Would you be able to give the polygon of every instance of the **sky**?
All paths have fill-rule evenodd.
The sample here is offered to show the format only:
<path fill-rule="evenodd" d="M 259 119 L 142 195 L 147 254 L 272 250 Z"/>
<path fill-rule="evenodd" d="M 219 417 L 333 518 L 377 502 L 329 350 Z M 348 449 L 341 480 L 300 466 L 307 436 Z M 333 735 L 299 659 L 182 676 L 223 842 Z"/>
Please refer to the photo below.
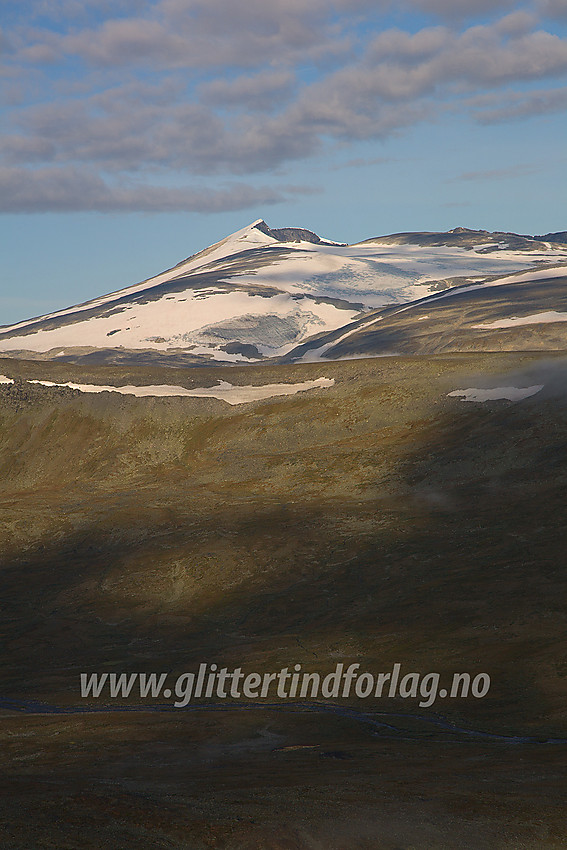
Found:
<path fill-rule="evenodd" d="M 399 231 L 446 230 L 457 226 L 538 234 L 567 229 L 567 0 L 299 0 L 1 0 L 0 5 L 0 224 L 2 259 L 0 278 L 0 326 L 68 306 L 145 279 L 261 217 L 272 227 L 303 226 L 336 241 L 351 242 Z"/>

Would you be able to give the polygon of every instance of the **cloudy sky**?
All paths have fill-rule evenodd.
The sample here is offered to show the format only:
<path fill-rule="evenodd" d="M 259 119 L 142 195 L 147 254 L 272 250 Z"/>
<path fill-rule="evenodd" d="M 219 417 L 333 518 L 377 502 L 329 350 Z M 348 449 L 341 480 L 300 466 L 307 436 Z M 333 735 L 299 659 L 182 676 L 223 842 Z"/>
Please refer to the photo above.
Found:
<path fill-rule="evenodd" d="M 567 160 L 567 0 L 397 0 L 108 0 L 23 0 L 0 3 L 2 118 L 0 137 L 0 202 L 2 242 L 0 325 L 89 298 L 150 276 L 255 219 L 264 218 L 271 226 L 304 225 L 332 239 L 352 241 L 401 230 L 446 229 L 459 225 L 536 234 L 567 229 L 565 208 Z"/>

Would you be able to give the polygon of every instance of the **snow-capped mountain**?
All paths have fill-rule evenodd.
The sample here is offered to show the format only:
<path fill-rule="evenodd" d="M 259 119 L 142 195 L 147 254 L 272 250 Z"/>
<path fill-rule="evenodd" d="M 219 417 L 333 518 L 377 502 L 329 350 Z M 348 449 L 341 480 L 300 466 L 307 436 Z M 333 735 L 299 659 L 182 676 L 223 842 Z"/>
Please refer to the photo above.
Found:
<path fill-rule="evenodd" d="M 267 357 L 284 357 L 311 338 L 338 331 L 354 322 L 364 321 L 368 311 L 411 302 L 460 284 L 477 285 L 496 276 L 567 263 L 567 245 L 550 234 L 539 238 L 457 228 L 446 233 L 407 233 L 375 238 L 351 245 L 325 240 L 303 228 L 271 229 L 260 219 L 162 273 L 143 282 L 76 306 L 0 329 L 0 351 L 9 354 L 75 360 L 85 358 L 106 361 L 165 358 L 185 363 L 248 362 Z"/>

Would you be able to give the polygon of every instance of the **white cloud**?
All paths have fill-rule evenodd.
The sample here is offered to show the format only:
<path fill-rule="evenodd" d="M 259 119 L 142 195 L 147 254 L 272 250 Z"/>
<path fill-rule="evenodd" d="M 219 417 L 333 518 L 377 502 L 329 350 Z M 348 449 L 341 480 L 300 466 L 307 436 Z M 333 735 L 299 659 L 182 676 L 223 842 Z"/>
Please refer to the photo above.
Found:
<path fill-rule="evenodd" d="M 238 201 L 233 190 L 209 201 L 193 189 L 174 191 L 150 186 L 143 196 L 141 180 L 170 182 L 173 175 L 184 183 L 189 175 L 237 175 L 266 173 L 291 161 L 309 158 L 331 144 L 380 139 L 402 131 L 458 104 L 482 124 L 545 114 L 566 107 L 564 88 L 512 92 L 509 87 L 559 79 L 567 73 L 567 40 L 539 28 L 534 13 L 519 9 L 514 2 L 415 0 L 414 6 L 447 18 L 447 24 L 411 32 L 396 28 L 376 33 L 375 23 L 364 35 L 356 26 L 388 4 L 363 0 L 205 0 L 124 0 L 112 7 L 112 17 L 104 0 L 90 0 L 82 6 L 88 19 L 55 27 L 44 26 L 40 15 L 80 14 L 72 0 L 44 0 L 23 6 L 33 11 L 34 30 L 23 19 L 6 40 L 9 72 L 21 71 L 22 61 L 38 69 L 26 108 L 13 108 L 5 136 L 0 139 L 0 163 L 23 179 L 25 166 L 31 169 L 21 192 L 38 191 L 38 209 L 71 201 L 57 199 L 54 173 L 61 174 L 62 188 L 77 180 L 92 208 L 154 203 L 158 209 L 171 204 L 239 203 L 255 193 L 239 188 Z M 454 17 L 499 11 L 507 13 L 490 23 L 465 27 Z M 63 86 L 59 78 L 69 79 L 68 68 L 73 68 L 73 88 Z M 540 0 L 557 13 L 560 0 Z M 30 204 L 11 185 L 11 197 Z M 139 182 L 134 187 L 128 181 L 134 174 Z"/>
<path fill-rule="evenodd" d="M 567 0 L 540 0 L 539 7 L 540 12 L 544 15 L 561 20 L 567 19 Z"/>
<path fill-rule="evenodd" d="M 259 110 L 268 112 L 273 110 L 291 97 L 296 80 L 295 75 L 289 71 L 266 71 L 250 76 L 243 75 L 230 79 L 220 78 L 204 84 L 199 88 L 199 96 L 203 102 L 213 106 L 224 106 L 230 108 L 242 108 L 253 111 Z"/>
<path fill-rule="evenodd" d="M 145 16 L 110 17 L 98 25 L 87 26 L 80 30 L 59 34 L 51 30 L 35 31 L 35 42 L 27 46 L 20 56 L 31 61 L 51 61 L 51 51 L 57 51 L 60 57 L 75 56 L 94 66 L 107 67 L 142 66 L 156 68 L 181 68 L 196 69 L 232 66 L 248 69 L 274 62 L 325 61 L 348 50 L 351 42 L 340 35 L 341 28 L 331 23 L 333 6 L 318 0 L 303 0 L 259 2 L 252 0 L 165 0 L 152 4 Z M 352 1 L 353 8 L 367 5 L 366 0 Z"/>
<path fill-rule="evenodd" d="M 496 13 L 509 8 L 515 5 L 516 0 L 411 0 L 410 5 L 427 12 L 433 13 L 441 17 L 450 19 L 461 18 L 471 18 L 487 13 Z"/>
<path fill-rule="evenodd" d="M 525 10 L 519 10 L 507 15 L 497 22 L 495 27 L 496 31 L 505 36 L 518 36 L 527 34 L 536 27 L 538 23 L 538 19 L 536 15 Z"/>
<path fill-rule="evenodd" d="M 202 213 L 242 209 L 259 204 L 276 204 L 286 199 L 287 193 L 267 187 L 256 188 L 242 184 L 235 184 L 223 189 L 208 189 L 176 188 L 129 184 L 111 185 L 96 175 L 81 169 L 66 167 L 55 167 L 30 170 L 21 168 L 9 169 L 0 167 L 0 212 L 11 213 L 53 211 L 57 212 L 100 211 L 163 211 L 198 211 Z M 287 191 L 298 192 L 296 187 L 288 187 Z"/>
<path fill-rule="evenodd" d="M 519 120 L 567 110 L 567 86 L 553 89 L 533 90 L 526 92 L 508 92 L 504 94 L 497 94 L 485 95 L 470 99 L 469 103 L 475 110 L 475 118 L 482 124 L 491 124 L 514 120 Z"/>

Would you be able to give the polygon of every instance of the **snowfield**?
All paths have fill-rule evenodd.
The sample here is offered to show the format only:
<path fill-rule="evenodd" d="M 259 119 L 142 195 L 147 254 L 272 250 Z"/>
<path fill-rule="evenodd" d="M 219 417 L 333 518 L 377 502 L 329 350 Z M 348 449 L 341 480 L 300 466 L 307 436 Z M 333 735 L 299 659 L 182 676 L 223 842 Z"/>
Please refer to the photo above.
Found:
<path fill-rule="evenodd" d="M 227 291 L 218 287 L 205 292 L 192 290 L 163 296 L 157 300 L 118 306 L 107 314 L 48 329 L 39 329 L 32 335 L 15 335 L 0 341 L 0 350 L 31 349 L 38 352 L 47 352 L 53 349 L 86 346 L 98 348 L 121 347 L 129 349 L 150 349 L 163 351 L 174 348 L 189 351 L 196 346 L 216 359 L 231 360 L 219 347 L 235 338 L 241 342 L 254 344 L 262 354 L 279 355 L 285 353 L 300 341 L 318 332 L 338 328 L 352 320 L 360 311 L 339 309 L 333 305 L 308 299 L 295 299 L 285 293 L 269 297 L 238 291 Z M 247 361 L 246 357 L 239 355 L 232 359 Z M 235 333 L 230 333 L 236 322 Z"/>

